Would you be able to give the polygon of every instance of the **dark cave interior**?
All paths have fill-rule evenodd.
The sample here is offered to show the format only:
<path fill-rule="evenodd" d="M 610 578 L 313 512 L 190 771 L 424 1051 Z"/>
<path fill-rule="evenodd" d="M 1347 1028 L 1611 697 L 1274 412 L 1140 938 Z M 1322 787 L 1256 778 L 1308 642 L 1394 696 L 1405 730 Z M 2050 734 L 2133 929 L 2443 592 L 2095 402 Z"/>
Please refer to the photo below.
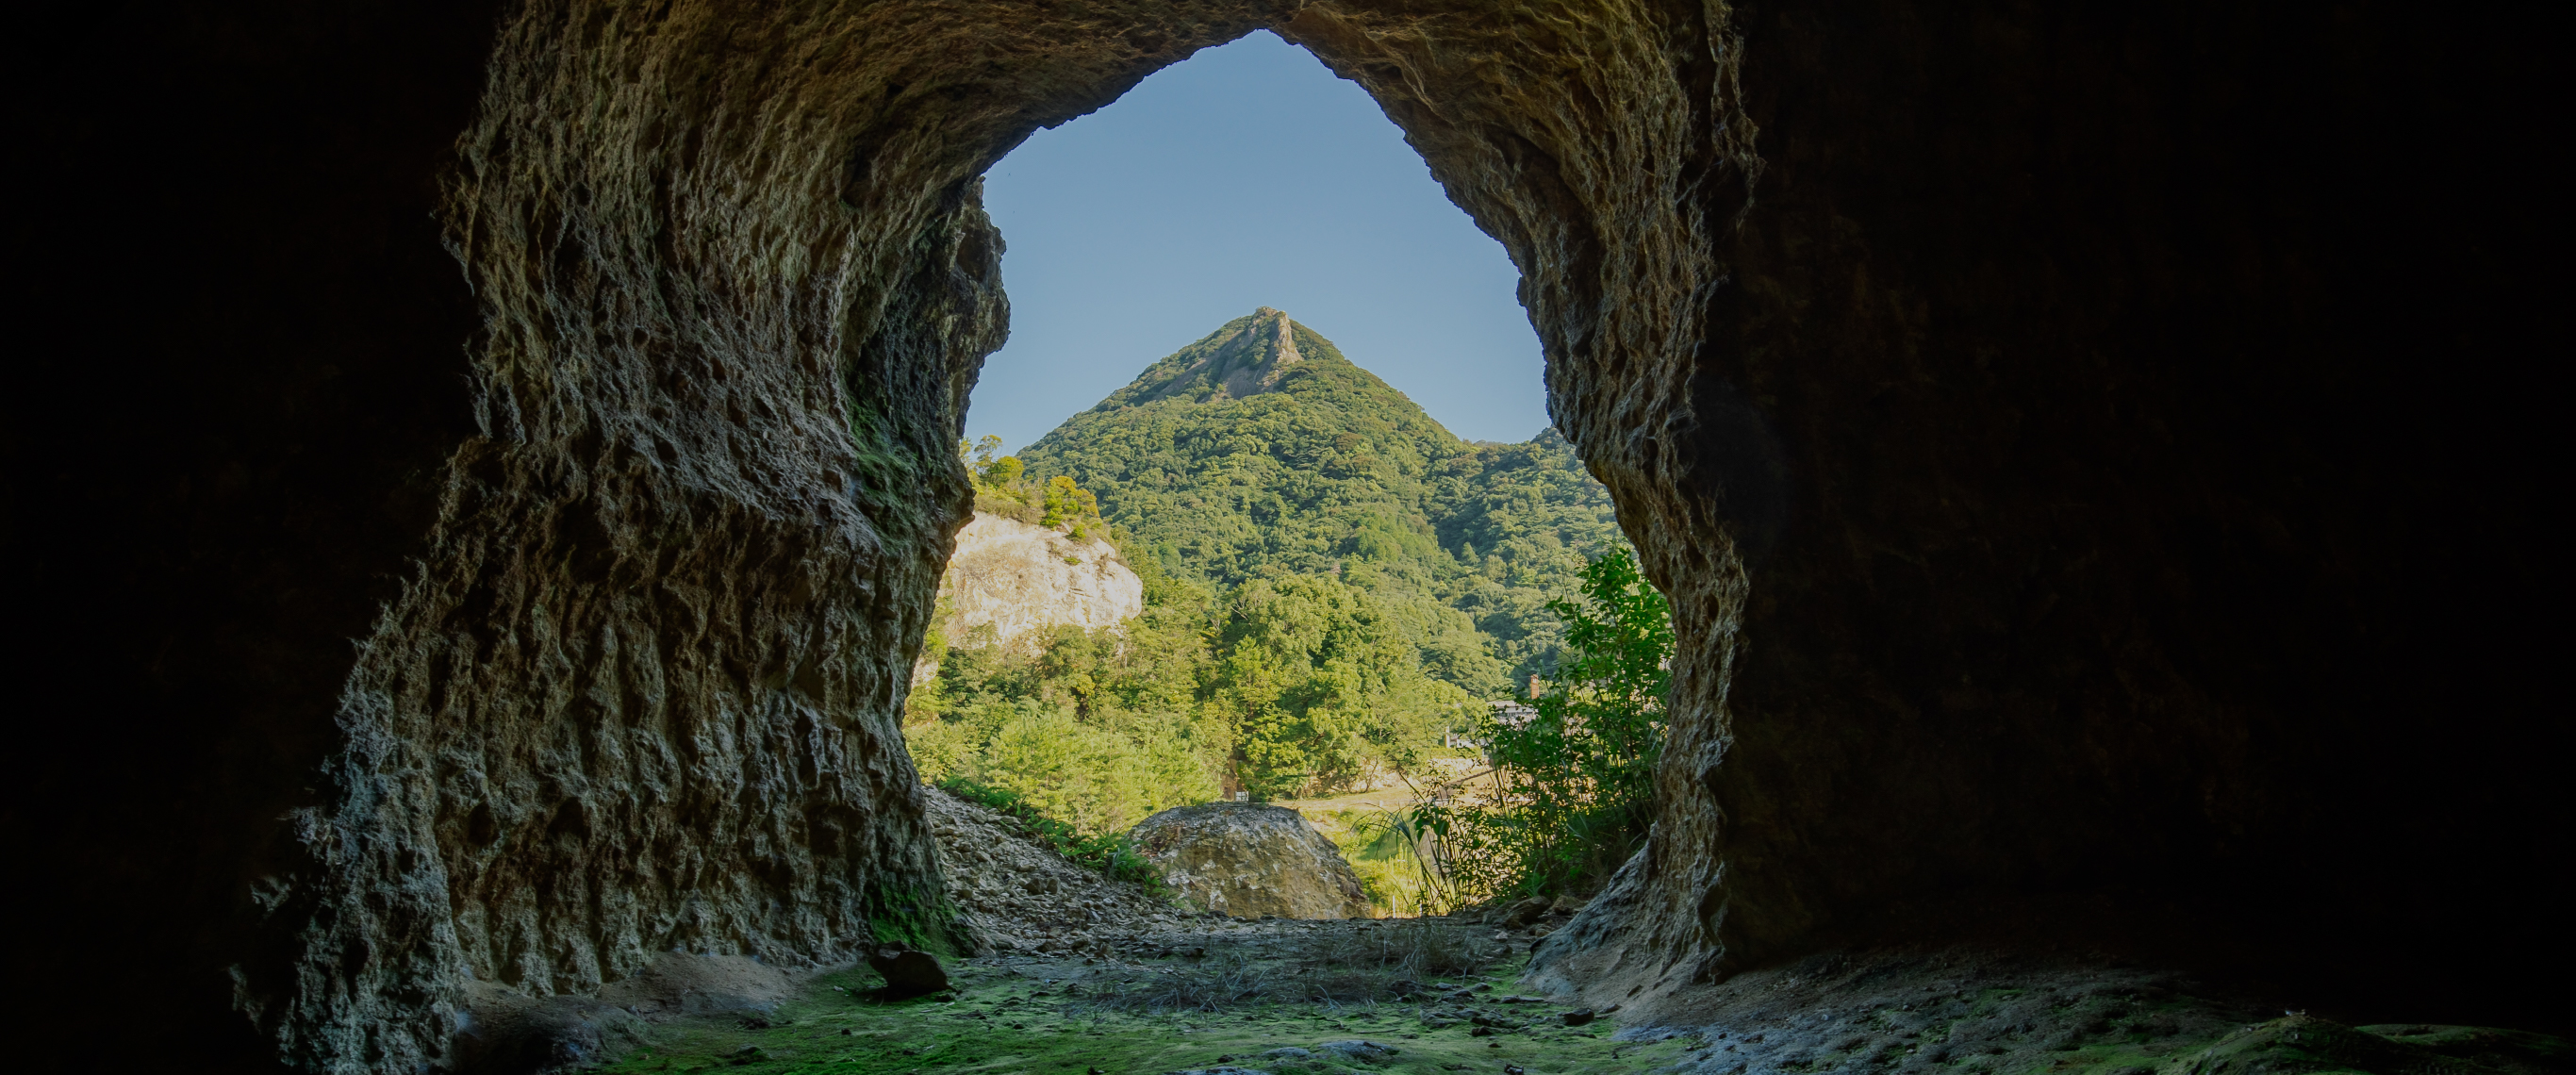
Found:
<path fill-rule="evenodd" d="M 931 866 L 895 713 L 966 492 L 951 451 L 978 365 L 1007 331 L 995 235 L 974 179 L 1033 130 L 1090 111 L 1192 50 L 1268 26 L 1375 94 L 1456 201 L 1511 252 L 1548 358 L 1552 414 L 1607 486 L 1683 634 L 1657 833 L 1553 975 L 1669 992 L 1828 949 L 1960 941 L 2089 951 L 2297 985 L 2359 1014 L 2567 1031 L 2569 732 L 2554 688 L 2556 557 L 2546 553 L 2548 394 L 2534 383 L 2551 324 L 2542 16 L 2373 3 L 2076 8 L 1876 1 L 1488 5 L 1432 0 L 336 5 L 267 0 L 218 12 L 152 2 L 31 14 L 12 48 L 21 125 L 20 306 L 54 344 L 23 353 L 5 441 L 21 700 L 2 832 L 21 871 L 21 978 L 48 982 L 30 1017 L 69 1056 L 106 1034 L 233 1068 L 389 1071 L 444 1064 L 468 978 L 561 993 L 595 989 L 677 942 L 802 964 L 845 962 L 870 931 L 911 914 Z M 139 1023 L 117 1000 L 142 988 L 167 1012 Z"/>

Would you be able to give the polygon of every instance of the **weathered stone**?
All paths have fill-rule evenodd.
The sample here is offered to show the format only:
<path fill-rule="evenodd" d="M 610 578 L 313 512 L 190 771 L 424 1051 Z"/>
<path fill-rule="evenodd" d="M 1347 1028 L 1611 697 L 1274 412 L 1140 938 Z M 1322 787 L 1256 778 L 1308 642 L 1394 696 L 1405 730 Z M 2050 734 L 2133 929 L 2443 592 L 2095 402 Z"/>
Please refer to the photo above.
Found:
<path fill-rule="evenodd" d="M 1142 583 L 1114 546 L 1101 539 L 1078 540 L 1058 530 L 980 512 L 957 534 L 939 594 L 952 609 L 948 623 L 950 645 L 1005 644 L 1031 631 L 1062 624 L 1094 629 L 1113 627 L 1143 612 Z"/>
<path fill-rule="evenodd" d="M 1501 923 L 1504 928 L 1515 929 L 1526 927 L 1548 912 L 1552 903 L 1547 899 L 1538 897 L 1526 897 L 1515 902 L 1505 910 Z"/>
<path fill-rule="evenodd" d="M 1356 875 L 1336 847 L 1293 809 L 1259 804 L 1217 802 L 1164 810 L 1142 821 L 1128 834 L 1187 905 L 1246 919 L 1274 915 L 1285 918 L 1330 919 L 1368 917 L 1369 906 Z"/>
<path fill-rule="evenodd" d="M 948 977 L 936 958 L 928 953 L 914 950 L 884 949 L 868 953 L 867 964 L 884 979 L 883 995 L 891 1000 L 920 996 L 945 990 L 949 985 Z"/>
<path fill-rule="evenodd" d="M 1360 1039 L 1323 1042 L 1314 1047 L 1318 1050 L 1333 1054 L 1347 1062 L 1369 1064 L 1382 1064 L 1392 1061 L 1401 1051 L 1395 1047 Z"/>
<path fill-rule="evenodd" d="M 979 955 L 989 948 L 1033 951 L 1051 943 L 1045 934 L 1063 919 L 1069 904 L 1081 907 L 1086 927 L 1097 932 L 1136 933 L 1154 923 L 1178 919 L 1178 913 L 1143 886 L 1109 877 L 1095 869 L 1074 864 L 1032 837 L 1014 819 L 933 787 L 922 796 L 937 837 L 942 873 L 951 902 L 959 907 Z"/>

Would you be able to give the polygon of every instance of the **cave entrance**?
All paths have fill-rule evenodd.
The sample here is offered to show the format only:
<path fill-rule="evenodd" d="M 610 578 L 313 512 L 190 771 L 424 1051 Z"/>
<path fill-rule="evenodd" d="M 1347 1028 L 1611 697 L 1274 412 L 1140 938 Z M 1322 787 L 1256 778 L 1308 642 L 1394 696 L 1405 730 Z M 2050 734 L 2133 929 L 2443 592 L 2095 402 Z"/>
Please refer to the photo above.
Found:
<path fill-rule="evenodd" d="M 1294 804 L 1360 868 L 1372 914 L 1412 914 L 1458 902 L 1425 889 L 1409 845 L 1387 819 L 1488 766 L 1471 731 L 1540 677 L 1555 677 L 1565 641 L 1546 603 L 1571 595 L 1590 560 L 1625 548 L 1607 493 L 1549 424 L 1541 346 L 1515 294 L 1521 277 L 1508 254 L 1452 201 L 1376 100 L 1303 49 L 1263 29 L 1159 70 L 1101 110 L 1035 134 L 985 173 L 980 202 L 1007 244 L 1000 275 L 1010 294 L 1011 340 L 985 361 L 965 423 L 977 514 L 959 534 L 906 709 L 905 736 L 922 774 L 965 795 L 998 788 L 1093 836 L 1122 832 L 1161 811 L 1222 799 Z M 1236 683 L 1225 670 L 1256 655 L 1319 684 L 1327 666 L 1393 652 L 1401 669 L 1344 703 L 1306 703 L 1332 691 Z M 1331 624 L 1331 643 L 1265 645 L 1246 638 L 1285 618 Z M 1256 695 L 1293 716 L 1278 728 L 1200 711 Z M 1369 729 L 1358 742 L 1332 730 L 1355 713 Z"/>
<path fill-rule="evenodd" d="M 441 189 L 440 216 L 481 315 L 469 354 L 474 428 L 448 457 L 419 579 L 374 622 L 330 727 L 344 750 L 314 821 L 334 834 L 275 846 L 350 847 L 360 857 L 280 864 L 325 930 L 285 919 L 236 992 L 284 1050 L 326 1068 L 361 1049 L 391 1065 L 443 1054 L 469 982 L 503 982 L 534 994 L 583 993 L 630 977 L 673 948 L 810 964 L 941 931 L 934 856 L 903 739 L 904 703 L 955 535 L 976 497 L 956 454 L 979 364 L 1005 342 L 1000 243 L 977 182 L 1036 132 L 1090 114 L 1197 51 L 1268 28 L 1366 89 L 1476 227 L 1512 253 L 1518 298 L 1543 348 L 1554 423 L 1623 504 L 1625 530 L 1677 534 L 1649 570 L 1700 589 L 1675 605 L 1715 624 L 1739 598 L 1728 539 L 1659 488 L 1689 487 L 1688 369 L 1719 277 L 1710 235 L 1742 207 L 1749 130 L 1721 122 L 1730 50 L 1713 8 L 1599 19 L 1433 7 L 1028 4 L 615 8 L 581 1 L 513 8 L 496 30 L 476 109 Z M 636 872 L 636 832 L 686 875 Z M 532 877 L 586 886 L 586 897 L 536 898 Z M 1695 878 L 1657 896 L 1688 914 Z M 1229 317 L 1281 298 L 1232 298 Z M 392 876 L 419 898 L 381 899 Z"/>

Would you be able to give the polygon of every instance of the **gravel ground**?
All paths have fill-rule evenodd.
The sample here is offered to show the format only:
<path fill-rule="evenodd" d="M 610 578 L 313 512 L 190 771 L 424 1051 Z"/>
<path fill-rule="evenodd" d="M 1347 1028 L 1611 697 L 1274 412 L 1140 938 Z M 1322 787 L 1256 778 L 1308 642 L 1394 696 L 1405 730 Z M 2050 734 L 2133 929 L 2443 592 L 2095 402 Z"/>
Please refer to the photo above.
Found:
<path fill-rule="evenodd" d="M 979 953 L 1067 953 L 1107 955 L 1117 946 L 1154 931 L 1175 928 L 1187 915 L 1138 885 L 1117 880 L 1068 861 L 1025 832 L 1015 819 L 935 788 L 925 788 L 926 814 L 936 841 L 949 897 L 963 912 Z"/>

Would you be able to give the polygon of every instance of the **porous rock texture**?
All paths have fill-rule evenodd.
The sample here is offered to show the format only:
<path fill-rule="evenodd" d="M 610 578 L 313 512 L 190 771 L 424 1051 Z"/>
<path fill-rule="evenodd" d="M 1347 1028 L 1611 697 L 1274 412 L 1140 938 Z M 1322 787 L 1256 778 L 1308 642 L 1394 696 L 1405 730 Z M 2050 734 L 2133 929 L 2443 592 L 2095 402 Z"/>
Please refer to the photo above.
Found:
<path fill-rule="evenodd" d="M 736 955 L 704 956 L 675 951 L 657 956 L 649 964 L 593 995 L 532 994 L 494 982 L 475 982 L 469 986 L 471 1016 L 453 1047 L 459 1063 L 473 1070 L 580 1070 L 652 1040 L 653 1026 L 693 1016 L 712 1015 L 744 1020 L 765 1018 L 794 994 L 794 975 L 781 968 Z"/>
<path fill-rule="evenodd" d="M 1113 627 L 1143 613 L 1142 582 L 1114 547 L 1103 539 L 1078 540 L 1063 531 L 980 512 L 957 533 L 938 596 L 949 608 L 945 628 L 951 644 L 1006 644 L 1029 631 L 1068 624 L 1089 629 Z"/>
<path fill-rule="evenodd" d="M 1370 907 L 1358 878 L 1337 847 L 1296 810 L 1267 804 L 1216 802 L 1172 808 L 1143 819 L 1127 833 L 1141 854 L 1154 863 L 1184 906 L 1244 918 L 1338 919 L 1369 917 Z"/>
<path fill-rule="evenodd" d="M 2459 1022 L 2564 1022 L 2514 980 L 2569 956 L 2567 724 L 2552 715 L 2550 632 L 2516 625 L 2558 601 L 2555 533 L 2538 523 L 2551 412 L 2510 364 L 2553 331 L 2533 122 L 2554 31 L 2531 15 L 2371 3 L 2095 7 L 1873 0 L 1725 4 L 1637 0 L 1008 0 L 308 5 L 143 3 L 30 12 L 10 35 L 27 207 L 13 224 L 28 330 L 72 329 L 6 392 L 8 605 L 26 625 L 0 852 L 35 875 L 18 980 L 46 980 L 37 1053 L 117 1041 L 217 1068 L 400 1072 L 448 1065 L 471 982 L 541 993 L 594 989 L 674 946 L 798 963 L 850 960 L 878 931 L 937 931 L 937 876 L 894 718 L 967 488 L 951 449 L 978 360 L 1003 337 L 997 238 L 976 207 L 975 177 L 1037 127 L 1080 115 L 1199 47 L 1269 25 L 1375 95 L 1449 192 L 1519 265 L 1557 422 L 1610 490 L 1682 637 L 1656 833 L 1614 886 L 1540 955 L 1567 987 L 1654 997 L 1830 944 L 2012 932 L 2184 961 L 2215 953 Z M 169 1004 L 141 1027 L 102 1003 L 146 965 Z"/>
<path fill-rule="evenodd" d="M 1601 1000 L 1661 992 L 1832 945 L 1977 939 L 2130 953 L 2285 981 L 2314 1002 L 2477 1010 L 2487 1019 L 2565 1022 L 2522 990 L 2521 937 L 2563 954 L 2572 934 L 2541 909 L 2567 893 L 2571 799 L 2516 744 L 2567 741 L 2546 722 L 2511 593 L 2542 593 L 2556 573 L 2531 555 L 2527 468 L 2501 463 L 2530 450 L 2484 389 L 2523 332 L 2512 224 L 2444 195 L 2394 199 L 2367 163 L 2384 130 L 2443 128 L 2437 141 L 2460 152 L 2503 114 L 2520 69 L 2465 24 L 2413 39 L 2397 7 L 2165 8 L 2157 15 L 1861 0 L 1739 7 L 1740 96 L 1763 162 L 1751 208 L 1711 235 L 1719 271 L 1689 308 L 1692 342 L 1644 361 L 1630 348 L 1550 356 L 1560 423 L 1610 484 L 1653 578 L 1675 598 L 1681 642 L 1655 835 L 1599 901 L 1539 954 L 1553 981 Z M 1638 410 L 1593 424 L 1561 411 L 1621 383 Z M 2422 943 L 2356 944 L 2398 919 L 2427 925 Z M 2425 849 L 2426 860 L 2382 869 L 2396 846 Z M 2426 363 L 2482 372 L 2425 380 Z"/>

